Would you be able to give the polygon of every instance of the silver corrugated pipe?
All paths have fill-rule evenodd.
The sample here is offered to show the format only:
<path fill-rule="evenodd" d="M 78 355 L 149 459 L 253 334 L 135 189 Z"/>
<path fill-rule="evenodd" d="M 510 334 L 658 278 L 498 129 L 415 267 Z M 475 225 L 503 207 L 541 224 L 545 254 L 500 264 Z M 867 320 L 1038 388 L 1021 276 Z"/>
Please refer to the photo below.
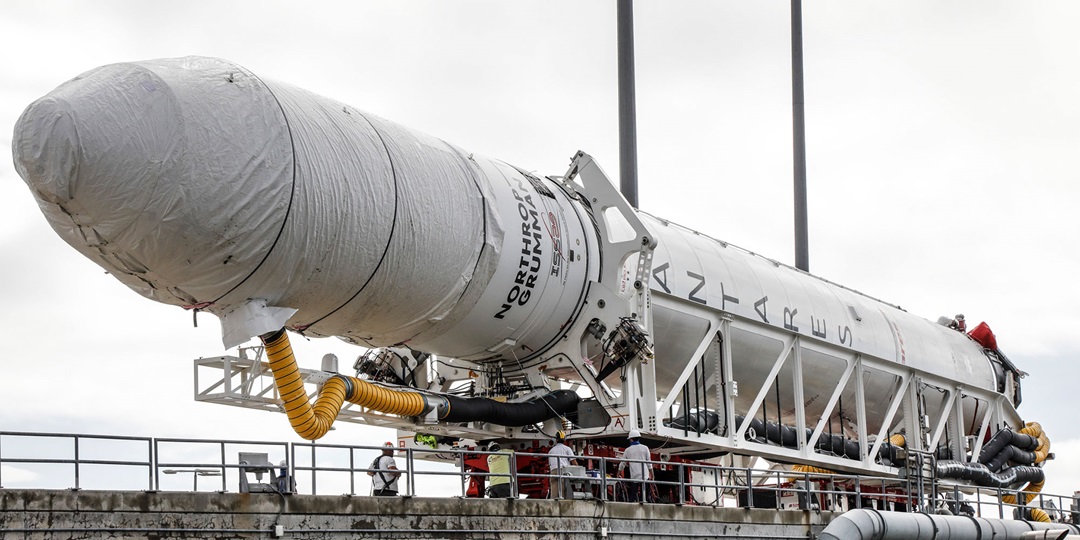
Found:
<path fill-rule="evenodd" d="M 1024 534 L 1033 531 L 1056 530 L 1069 530 L 1071 534 L 1080 533 L 1080 529 L 1073 525 L 1058 523 L 1046 523 L 918 513 L 884 512 L 871 509 L 859 509 L 848 511 L 831 522 L 818 537 L 822 540 L 1022 540 Z"/>

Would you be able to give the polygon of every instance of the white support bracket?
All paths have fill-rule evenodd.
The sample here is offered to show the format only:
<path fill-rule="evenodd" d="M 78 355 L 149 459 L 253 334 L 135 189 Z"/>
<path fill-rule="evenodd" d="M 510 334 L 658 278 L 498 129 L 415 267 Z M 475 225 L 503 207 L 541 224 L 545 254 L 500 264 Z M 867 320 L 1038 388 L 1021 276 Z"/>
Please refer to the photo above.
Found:
<path fill-rule="evenodd" d="M 744 439 L 750 424 L 748 420 L 756 415 L 778 374 L 789 356 L 792 355 L 792 351 L 796 343 L 796 338 L 793 336 L 785 342 L 767 377 L 758 392 L 752 404 L 746 412 L 745 419 L 741 426 L 735 432 L 735 440 L 740 441 Z"/>

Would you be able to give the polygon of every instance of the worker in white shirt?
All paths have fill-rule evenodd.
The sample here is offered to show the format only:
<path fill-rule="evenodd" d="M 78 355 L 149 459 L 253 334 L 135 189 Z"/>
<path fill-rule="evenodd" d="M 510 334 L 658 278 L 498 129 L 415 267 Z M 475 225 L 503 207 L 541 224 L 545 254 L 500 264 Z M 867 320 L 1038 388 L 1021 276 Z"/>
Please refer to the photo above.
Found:
<path fill-rule="evenodd" d="M 375 458 L 367 474 L 372 477 L 372 494 L 375 496 L 398 496 L 398 482 L 401 472 L 397 469 L 395 460 L 393 457 L 394 447 L 391 442 L 384 443 L 381 455 Z"/>
<path fill-rule="evenodd" d="M 627 485 L 627 500 L 633 502 L 646 501 L 647 482 L 651 482 L 654 478 L 652 466 L 649 462 L 651 458 L 651 453 L 648 447 L 640 442 L 640 432 L 633 428 L 628 435 L 630 444 L 625 451 L 623 457 L 624 461 L 619 464 L 619 473 L 623 473 L 624 469 L 629 469 L 628 477 L 631 483 Z"/>
<path fill-rule="evenodd" d="M 549 478 L 549 498 L 572 498 L 570 480 L 565 478 L 566 468 L 573 465 L 577 465 L 577 461 L 571 448 L 564 444 L 566 434 L 562 431 L 558 431 L 556 435 L 556 443 L 548 450 L 550 474 L 556 478 Z"/>

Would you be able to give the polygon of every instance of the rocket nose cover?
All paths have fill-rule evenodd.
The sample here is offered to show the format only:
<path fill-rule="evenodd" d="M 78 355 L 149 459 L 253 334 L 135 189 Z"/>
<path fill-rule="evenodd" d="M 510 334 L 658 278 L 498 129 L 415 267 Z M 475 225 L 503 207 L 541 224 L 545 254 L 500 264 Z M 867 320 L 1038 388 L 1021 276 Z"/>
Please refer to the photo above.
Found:
<path fill-rule="evenodd" d="M 446 331 L 476 302 L 495 268 L 502 232 L 476 157 L 434 138 L 416 133 L 343 104 L 285 84 L 262 80 L 241 67 L 220 59 L 191 57 L 109 65 L 95 69 L 65 83 L 28 107 L 14 128 L 13 149 L 16 166 L 54 229 L 70 244 L 140 294 L 163 303 L 207 310 L 222 318 L 225 347 L 233 347 L 264 331 L 287 326 L 313 336 L 334 335 L 376 347 L 404 342 L 421 334 Z"/>
<path fill-rule="evenodd" d="M 17 122 L 12 143 L 16 168 L 31 189 L 48 221 L 63 239 L 142 295 L 168 304 L 185 305 L 213 301 L 242 281 L 266 253 L 282 225 L 291 193 L 292 158 L 282 113 L 263 83 L 240 68 L 219 60 L 188 57 L 179 61 L 114 64 L 95 69 L 67 82 L 29 106 Z M 220 99 L 206 99 L 209 92 Z"/>

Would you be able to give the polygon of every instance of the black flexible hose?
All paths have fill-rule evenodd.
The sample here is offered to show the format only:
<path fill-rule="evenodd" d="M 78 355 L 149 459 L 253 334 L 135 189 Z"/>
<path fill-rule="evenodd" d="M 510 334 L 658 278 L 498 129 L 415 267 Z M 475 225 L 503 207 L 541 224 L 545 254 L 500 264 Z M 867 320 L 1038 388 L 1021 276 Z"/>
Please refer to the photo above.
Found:
<path fill-rule="evenodd" d="M 516 427 L 542 422 L 549 419 L 562 416 L 575 411 L 580 398 L 575 392 L 568 390 L 558 390 L 523 403 L 504 403 L 485 398 L 465 398 L 454 396 L 445 396 L 448 402 L 448 410 L 439 420 L 456 423 L 461 422 L 483 421 L 505 426 Z"/>
<path fill-rule="evenodd" d="M 1038 439 L 1027 434 L 1015 432 L 1009 428 L 1003 428 L 996 433 L 983 447 L 979 453 L 978 462 L 985 465 L 992 472 L 998 472 L 1010 462 L 1026 465 L 1030 465 L 1034 463 L 1037 457 L 1034 451 L 1038 446 Z"/>
<path fill-rule="evenodd" d="M 937 465 L 937 474 L 941 477 L 969 480 L 983 487 L 990 487 L 1007 488 L 1012 485 L 1022 482 L 1035 483 L 1044 481 L 1045 477 L 1043 469 L 1037 467 L 1025 465 L 1019 465 L 1007 468 L 999 472 L 993 472 L 986 465 L 979 463 L 968 463 L 956 461 L 939 461 Z"/>

